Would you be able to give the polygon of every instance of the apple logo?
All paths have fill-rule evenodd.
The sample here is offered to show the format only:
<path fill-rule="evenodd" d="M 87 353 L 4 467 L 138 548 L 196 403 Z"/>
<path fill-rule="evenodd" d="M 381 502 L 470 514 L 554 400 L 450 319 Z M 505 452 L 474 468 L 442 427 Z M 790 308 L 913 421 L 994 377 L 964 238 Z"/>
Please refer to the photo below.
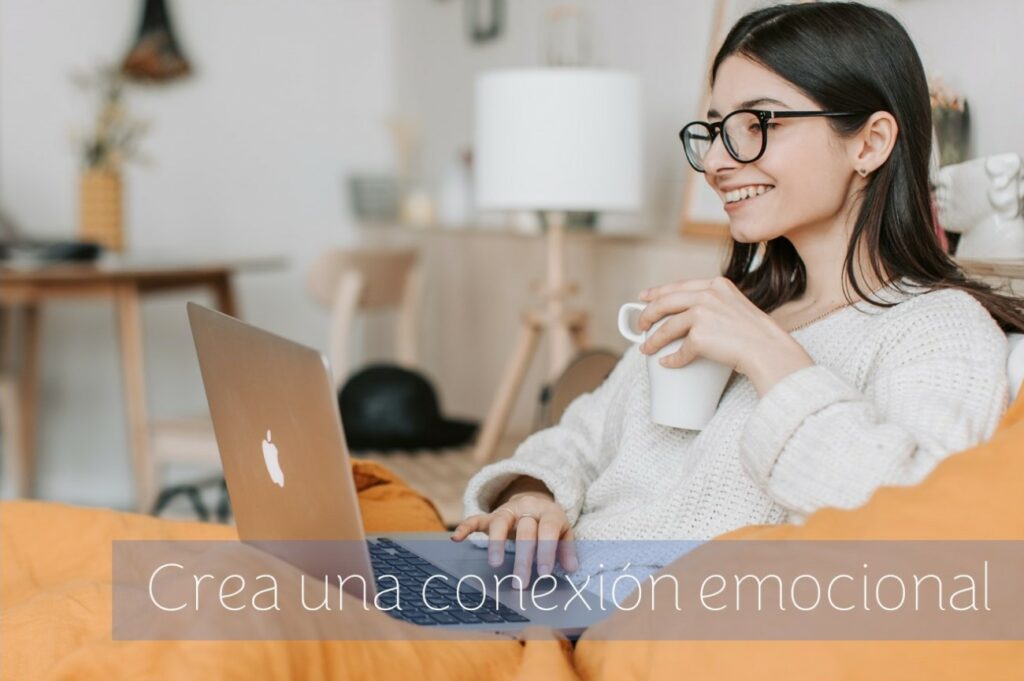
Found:
<path fill-rule="evenodd" d="M 262 441 L 262 449 L 264 461 L 271 478 L 274 483 L 281 487 L 284 487 L 284 473 L 280 466 L 278 458 L 278 449 L 271 441 L 272 437 L 269 429 L 266 435 L 266 439 Z"/>

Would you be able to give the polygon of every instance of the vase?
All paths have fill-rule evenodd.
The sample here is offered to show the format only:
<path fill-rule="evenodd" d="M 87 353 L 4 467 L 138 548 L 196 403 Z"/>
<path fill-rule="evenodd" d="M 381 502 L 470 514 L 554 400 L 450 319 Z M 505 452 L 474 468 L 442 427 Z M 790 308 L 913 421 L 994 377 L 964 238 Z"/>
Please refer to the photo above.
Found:
<path fill-rule="evenodd" d="M 79 238 L 83 241 L 97 244 L 109 250 L 120 252 L 124 250 L 123 207 L 122 179 L 117 171 L 102 169 L 88 169 L 81 174 L 79 192 Z"/>

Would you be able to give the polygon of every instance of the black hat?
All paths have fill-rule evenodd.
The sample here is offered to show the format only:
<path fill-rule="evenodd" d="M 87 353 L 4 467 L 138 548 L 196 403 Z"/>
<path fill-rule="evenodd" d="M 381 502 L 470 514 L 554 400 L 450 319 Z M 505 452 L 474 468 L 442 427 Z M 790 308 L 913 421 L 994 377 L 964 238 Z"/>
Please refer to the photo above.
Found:
<path fill-rule="evenodd" d="M 478 423 L 442 418 L 435 390 L 429 380 L 414 370 L 391 364 L 374 364 L 351 375 L 339 392 L 339 407 L 348 446 L 353 450 L 400 450 L 433 449 L 461 446 L 470 441 L 478 429 Z"/>

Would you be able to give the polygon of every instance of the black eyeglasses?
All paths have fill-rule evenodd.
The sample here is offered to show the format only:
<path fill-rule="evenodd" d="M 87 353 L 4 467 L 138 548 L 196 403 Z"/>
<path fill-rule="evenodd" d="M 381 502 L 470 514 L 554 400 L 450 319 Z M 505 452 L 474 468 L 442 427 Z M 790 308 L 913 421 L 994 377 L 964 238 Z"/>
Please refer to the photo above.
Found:
<path fill-rule="evenodd" d="M 764 154 L 767 143 L 768 122 L 774 119 L 820 116 L 831 117 L 865 115 L 861 112 L 803 111 L 773 111 L 750 109 L 742 109 L 731 112 L 719 122 L 694 121 L 685 126 L 679 133 L 689 163 L 698 172 L 705 173 L 704 160 L 720 131 L 724 146 L 731 157 L 741 163 L 750 163 L 756 161 Z"/>

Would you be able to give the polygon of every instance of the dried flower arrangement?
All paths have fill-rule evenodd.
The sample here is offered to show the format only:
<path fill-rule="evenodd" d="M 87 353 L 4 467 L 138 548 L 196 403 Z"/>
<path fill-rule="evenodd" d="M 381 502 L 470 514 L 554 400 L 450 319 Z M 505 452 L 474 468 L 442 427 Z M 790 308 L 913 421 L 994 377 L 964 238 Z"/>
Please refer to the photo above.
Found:
<path fill-rule="evenodd" d="M 938 108 L 959 111 L 964 111 L 965 105 L 965 101 L 963 97 L 954 91 L 952 87 L 938 74 L 934 74 L 929 79 L 929 91 L 931 106 L 934 110 Z"/>
<path fill-rule="evenodd" d="M 931 104 L 933 124 L 939 148 L 939 165 L 944 166 L 961 162 L 966 159 L 969 128 L 969 115 L 967 102 L 964 97 L 954 91 L 939 74 L 933 74 L 929 79 L 929 92 Z"/>
<path fill-rule="evenodd" d="M 82 161 L 85 168 L 118 171 L 125 161 L 145 159 L 138 149 L 138 141 L 149 130 L 149 122 L 130 116 L 124 104 L 124 89 L 126 81 L 119 68 L 111 66 L 100 66 L 92 73 L 79 73 L 72 77 L 73 82 L 84 92 L 97 94 L 98 104 L 95 122 L 90 131 L 74 133 L 74 142 L 82 154 Z"/>

